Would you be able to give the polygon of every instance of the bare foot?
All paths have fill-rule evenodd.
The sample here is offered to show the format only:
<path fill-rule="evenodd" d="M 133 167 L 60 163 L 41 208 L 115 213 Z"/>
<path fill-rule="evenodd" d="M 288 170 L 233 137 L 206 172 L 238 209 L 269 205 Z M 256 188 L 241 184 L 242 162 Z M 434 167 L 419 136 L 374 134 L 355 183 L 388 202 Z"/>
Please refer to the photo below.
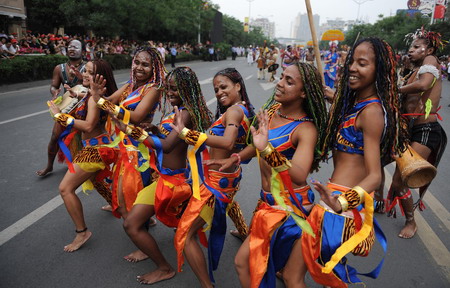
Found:
<path fill-rule="evenodd" d="M 145 253 L 140 250 L 137 250 L 133 252 L 126 256 L 123 258 L 129 262 L 133 262 L 134 263 L 139 262 L 145 260 L 149 258 Z"/>
<path fill-rule="evenodd" d="M 43 177 L 47 175 L 53 171 L 53 167 L 45 167 L 47 168 L 36 171 L 36 174 L 39 176 Z"/>
<path fill-rule="evenodd" d="M 417 226 L 415 220 L 410 220 L 412 221 L 406 221 L 405 225 L 398 235 L 398 237 L 405 239 L 409 239 L 413 238 L 417 230 Z"/>
<path fill-rule="evenodd" d="M 171 267 L 170 269 L 166 270 L 157 269 L 146 274 L 141 276 L 137 276 L 137 281 L 142 284 L 148 284 L 148 285 L 156 283 L 162 281 L 170 279 L 174 277 L 176 273 L 175 272 Z"/>
<path fill-rule="evenodd" d="M 81 233 L 78 233 L 72 243 L 65 246 L 64 247 L 64 251 L 67 252 L 73 252 L 79 249 L 92 235 L 92 234 L 89 230 Z"/>
<path fill-rule="evenodd" d="M 245 240 L 247 236 L 244 236 L 240 234 L 238 230 L 230 230 L 230 234 L 235 237 L 243 241 Z"/>
<path fill-rule="evenodd" d="M 111 205 L 108 204 L 103 206 L 102 205 L 101 210 L 109 212 L 112 212 L 112 208 Z"/>

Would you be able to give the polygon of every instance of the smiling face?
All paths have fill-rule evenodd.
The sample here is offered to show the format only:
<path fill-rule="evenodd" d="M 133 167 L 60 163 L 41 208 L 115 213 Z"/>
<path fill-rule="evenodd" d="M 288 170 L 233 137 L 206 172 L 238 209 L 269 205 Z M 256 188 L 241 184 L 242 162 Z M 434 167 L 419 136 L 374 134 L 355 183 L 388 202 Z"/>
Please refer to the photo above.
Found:
<path fill-rule="evenodd" d="M 173 76 L 168 79 L 166 89 L 166 95 L 167 99 L 170 103 L 172 106 L 176 106 L 180 107 L 181 106 L 183 101 L 179 95 L 179 94 L 175 79 L 175 76 Z"/>
<path fill-rule="evenodd" d="M 305 99 L 306 95 L 303 88 L 303 84 L 299 70 L 297 65 L 291 65 L 286 68 L 283 72 L 281 78 L 276 87 L 275 98 L 276 101 L 283 104 L 292 103 L 301 99 Z"/>
<path fill-rule="evenodd" d="M 132 68 L 134 74 L 137 82 L 145 83 L 149 80 L 152 74 L 152 69 L 151 60 L 150 56 L 148 52 L 143 51 L 136 55 L 136 56 L 133 63 Z"/>
<path fill-rule="evenodd" d="M 375 62 L 376 58 L 374 49 L 372 45 L 368 42 L 364 42 L 358 45 L 354 51 L 353 57 L 350 63 L 349 72 L 349 86 L 352 90 L 361 91 L 368 90 L 372 89 L 375 90 L 376 71 L 376 64 Z"/>
<path fill-rule="evenodd" d="M 241 94 L 240 96 L 241 84 L 232 82 L 227 76 L 219 75 L 214 78 L 213 83 L 216 98 L 219 103 L 223 106 L 228 107 L 232 105 L 241 101 Z"/>
<path fill-rule="evenodd" d="M 72 40 L 69 44 L 67 51 L 67 56 L 68 54 L 69 59 L 73 60 L 77 60 L 81 59 L 82 55 L 82 45 L 80 41 L 76 40 Z"/>
<path fill-rule="evenodd" d="M 82 85 L 85 87 L 90 87 L 90 84 L 92 80 L 95 75 L 94 66 L 92 62 L 90 60 L 85 66 L 85 70 L 82 75 L 83 75 L 83 80 Z"/>
<path fill-rule="evenodd" d="M 418 39 L 414 41 L 413 42 L 408 51 L 408 56 L 411 62 L 416 63 L 421 63 L 424 59 L 426 56 L 434 54 L 433 53 L 433 48 L 428 48 L 428 46 L 425 40 L 423 39 Z"/>

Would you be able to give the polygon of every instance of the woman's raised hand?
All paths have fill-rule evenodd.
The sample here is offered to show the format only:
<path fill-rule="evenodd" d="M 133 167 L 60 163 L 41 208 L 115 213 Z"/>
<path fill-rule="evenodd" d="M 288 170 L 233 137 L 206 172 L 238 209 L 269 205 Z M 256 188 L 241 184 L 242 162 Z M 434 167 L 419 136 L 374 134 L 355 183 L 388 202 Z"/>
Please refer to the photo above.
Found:
<path fill-rule="evenodd" d="M 173 129 L 178 133 L 180 133 L 185 127 L 185 126 L 182 119 L 181 112 L 181 111 L 177 109 L 179 108 L 176 106 L 175 105 L 174 110 L 175 115 L 173 123 L 170 123 L 171 128 Z"/>
<path fill-rule="evenodd" d="M 326 204 L 336 212 L 340 213 L 342 211 L 342 207 L 340 203 L 337 199 L 340 195 L 332 195 L 332 191 L 325 185 L 317 181 L 313 180 L 311 182 L 314 187 L 319 193 L 322 201 Z"/>
<path fill-rule="evenodd" d="M 267 110 L 260 110 L 260 111 L 257 116 L 258 123 L 259 127 L 257 131 L 252 125 L 251 129 L 250 127 L 253 139 L 253 143 L 255 147 L 256 148 L 261 151 L 265 149 L 268 143 L 269 119 L 268 115 Z"/>
<path fill-rule="evenodd" d="M 96 103 L 106 92 L 106 79 L 104 79 L 102 75 L 96 74 L 95 76 L 91 78 L 90 88 L 90 92 L 92 96 Z"/>

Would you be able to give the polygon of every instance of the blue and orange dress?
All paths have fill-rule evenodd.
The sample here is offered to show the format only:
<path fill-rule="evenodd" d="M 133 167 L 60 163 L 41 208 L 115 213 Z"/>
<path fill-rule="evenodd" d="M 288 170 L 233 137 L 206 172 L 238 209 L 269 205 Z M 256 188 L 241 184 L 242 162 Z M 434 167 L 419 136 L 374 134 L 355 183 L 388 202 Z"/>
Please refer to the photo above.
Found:
<path fill-rule="evenodd" d="M 281 270 L 285 266 L 290 255 L 295 241 L 299 239 L 302 234 L 302 230 L 296 223 L 288 211 L 283 210 L 276 202 L 274 197 L 271 192 L 261 190 L 257 206 L 252 220 L 249 238 L 250 255 L 249 257 L 251 281 L 251 287 L 276 287 L 276 272 Z M 289 161 L 293 158 L 296 148 L 292 142 L 292 135 L 302 123 L 313 121 L 309 118 L 305 117 L 296 121 L 291 120 L 290 122 L 269 129 L 268 139 L 275 149 L 285 156 Z M 282 196 L 289 198 L 294 205 L 305 214 L 299 217 L 304 217 L 309 214 L 309 210 L 314 202 L 314 194 L 308 185 L 294 189 L 296 199 L 293 199 L 288 191 L 282 191 Z M 268 110 L 269 120 L 271 122 L 276 111 L 280 108 L 281 104 L 275 104 Z"/>
<path fill-rule="evenodd" d="M 212 271 L 217 269 L 225 238 L 226 232 L 226 213 L 231 217 L 236 214 L 231 212 L 232 208 L 236 209 L 233 199 L 239 188 L 239 184 L 242 177 L 242 171 L 240 167 L 235 171 L 230 173 L 204 169 L 204 179 L 200 187 L 200 200 L 192 196 L 180 222 L 175 237 L 175 245 L 178 257 L 178 270 L 180 273 L 184 262 L 183 253 L 187 235 L 194 221 L 199 216 L 203 218 L 208 226 L 202 231 L 210 230 L 208 241 L 208 246 L 210 277 L 214 283 Z M 248 118 L 250 114 L 244 105 L 238 105 L 244 111 L 244 116 L 238 129 L 238 135 L 235 144 L 235 149 L 241 149 L 245 148 L 246 138 L 250 125 Z M 225 112 L 218 120 L 214 122 L 210 128 L 210 135 L 224 136 L 225 126 L 223 125 Z M 207 239 L 203 239 L 203 234 L 201 240 L 204 245 Z M 239 230 L 241 228 L 236 225 Z M 242 219 L 244 226 L 245 222 Z"/>
<path fill-rule="evenodd" d="M 346 253 L 351 253 L 358 256 L 368 256 L 375 240 L 375 235 L 384 249 L 386 249 L 386 240 L 381 230 L 373 217 L 373 204 L 372 197 L 367 197 L 363 206 L 359 201 L 349 201 L 348 211 L 338 214 L 321 201 L 313 207 L 308 219 L 315 233 L 315 237 L 305 233 L 302 237 L 302 247 L 304 260 L 314 281 L 323 285 L 334 287 L 346 287 L 351 283 L 362 283 L 357 274 L 376 278 L 381 268 L 382 262 L 372 272 L 365 274 L 358 273 L 356 269 L 347 264 Z M 353 154 L 364 155 L 364 145 L 363 132 L 358 130 L 355 125 L 358 116 L 368 105 L 381 105 L 381 101 L 377 98 L 370 98 L 357 103 L 344 118 L 343 122 L 340 126 L 337 135 L 334 148 L 338 151 Z M 347 192 L 352 188 L 329 182 L 327 186 L 335 194 L 341 194 L 347 198 Z"/>
<path fill-rule="evenodd" d="M 190 185 L 187 181 L 189 176 L 189 170 L 185 168 L 173 170 L 162 166 L 163 156 L 162 146 L 158 139 L 158 136 L 164 138 L 169 135 L 172 130 L 170 125 L 174 120 L 175 113 L 173 111 L 162 120 L 159 128 L 161 135 L 151 135 L 157 149 L 151 149 L 152 153 L 150 157 L 151 166 L 157 173 L 157 179 L 153 178 L 154 182 L 139 192 L 134 205 L 139 204 L 150 205 L 154 206 L 156 217 L 164 224 L 169 227 L 177 227 L 182 214 L 192 194 L 192 190 Z M 185 108 L 179 107 L 180 112 Z"/>
<path fill-rule="evenodd" d="M 119 206 L 125 207 L 127 211 L 130 211 L 136 199 L 138 192 L 150 184 L 151 178 L 151 173 L 149 168 L 142 172 L 136 169 L 147 161 L 138 149 L 139 142 L 128 136 L 116 129 L 116 134 L 121 135 L 121 141 L 119 144 L 119 154 L 113 170 L 112 201 L 112 209 L 114 216 L 120 218 L 121 216 L 117 210 Z M 128 86 L 123 93 L 119 102 L 121 107 L 126 110 L 133 111 L 137 108 L 143 97 L 149 89 L 158 89 L 157 84 L 151 81 L 133 90 L 132 82 L 128 82 Z M 159 100 L 147 115 L 144 121 L 149 122 L 153 119 L 155 111 L 159 104 Z M 123 196 L 125 203 L 119 203 L 118 192 L 119 188 L 119 184 L 121 184 Z"/>

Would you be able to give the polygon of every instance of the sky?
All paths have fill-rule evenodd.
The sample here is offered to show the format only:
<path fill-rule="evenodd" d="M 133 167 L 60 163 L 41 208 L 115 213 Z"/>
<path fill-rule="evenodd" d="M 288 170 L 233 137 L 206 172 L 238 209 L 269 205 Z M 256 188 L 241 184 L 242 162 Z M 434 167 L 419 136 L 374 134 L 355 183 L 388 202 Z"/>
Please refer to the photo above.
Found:
<path fill-rule="evenodd" d="M 211 0 L 215 4 L 219 4 L 221 13 L 232 16 L 244 23 L 244 18 L 249 16 L 249 7 L 250 9 L 250 18 L 267 18 L 276 25 L 276 37 L 290 37 L 291 24 L 299 13 L 306 13 L 306 6 L 304 0 L 250 0 L 218 0 Z M 320 24 L 325 23 L 327 19 L 332 19 L 341 18 L 344 20 L 356 20 L 358 15 L 358 5 L 355 1 L 361 3 L 365 0 L 310 0 L 313 14 L 320 14 Z M 370 0 L 360 5 L 359 18 L 366 22 L 373 23 L 378 19 L 378 15 L 383 13 L 384 17 L 394 15 L 398 9 L 407 9 L 407 0 Z"/>

